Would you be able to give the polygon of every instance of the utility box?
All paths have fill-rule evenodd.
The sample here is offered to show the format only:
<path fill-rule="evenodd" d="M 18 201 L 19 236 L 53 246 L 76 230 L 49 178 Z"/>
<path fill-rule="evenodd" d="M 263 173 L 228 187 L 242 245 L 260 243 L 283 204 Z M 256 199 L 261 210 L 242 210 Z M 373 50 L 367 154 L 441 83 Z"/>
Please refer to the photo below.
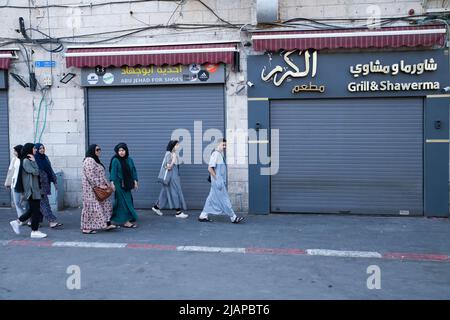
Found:
<path fill-rule="evenodd" d="M 257 13 L 257 24 L 271 23 L 279 21 L 279 7 L 278 0 L 257 0 L 257 5 L 256 9 Z"/>
<path fill-rule="evenodd" d="M 64 185 L 64 176 L 63 172 L 57 172 L 56 174 L 57 178 L 57 182 L 58 190 L 56 190 L 54 184 L 51 184 L 51 194 L 49 198 L 50 205 L 53 211 L 62 211 L 64 208 L 64 202 L 63 204 L 65 190 Z"/>

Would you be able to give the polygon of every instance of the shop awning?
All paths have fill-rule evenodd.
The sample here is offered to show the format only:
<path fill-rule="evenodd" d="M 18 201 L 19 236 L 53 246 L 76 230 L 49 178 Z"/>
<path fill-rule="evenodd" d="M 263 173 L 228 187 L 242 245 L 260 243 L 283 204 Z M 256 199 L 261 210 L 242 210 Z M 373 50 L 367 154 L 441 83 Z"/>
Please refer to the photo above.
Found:
<path fill-rule="evenodd" d="M 135 66 L 140 65 L 144 66 L 151 65 L 174 65 L 181 64 L 186 65 L 190 64 L 217 63 L 234 64 L 238 50 L 236 41 L 218 43 L 184 44 L 158 45 L 148 45 L 126 46 L 116 47 L 112 46 L 92 47 L 69 47 L 65 55 L 67 67 L 94 67 L 98 66 L 109 67 Z"/>
<path fill-rule="evenodd" d="M 18 49 L 7 49 L 5 50 L 0 50 L 0 69 L 8 69 L 10 64 L 10 60 L 13 59 L 17 58 L 15 51 L 18 51 Z"/>
<path fill-rule="evenodd" d="M 253 46 L 256 51 L 270 51 L 275 52 L 281 50 L 329 49 L 348 48 L 383 48 L 388 47 L 392 48 L 407 47 L 425 47 L 444 46 L 446 35 L 446 28 L 442 25 L 426 25 L 428 26 L 410 27 L 389 27 L 377 29 L 367 29 L 323 30 L 265 32 L 255 33 L 252 36 Z"/>

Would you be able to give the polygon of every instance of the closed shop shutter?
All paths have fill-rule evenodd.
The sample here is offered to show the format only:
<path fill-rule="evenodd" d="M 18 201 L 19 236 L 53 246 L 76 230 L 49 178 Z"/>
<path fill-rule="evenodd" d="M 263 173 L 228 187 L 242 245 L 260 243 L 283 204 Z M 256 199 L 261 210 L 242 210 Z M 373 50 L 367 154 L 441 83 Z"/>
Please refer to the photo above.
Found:
<path fill-rule="evenodd" d="M 423 215 L 423 100 L 416 98 L 402 98 L 400 99 L 350 99 L 286 101 L 272 101 L 271 106 L 271 128 L 280 129 L 280 168 L 278 174 L 271 176 L 271 212 L 340 213 L 373 214 L 396 214 Z"/>
<path fill-rule="evenodd" d="M 113 147 L 120 142 L 124 142 L 128 144 L 131 156 L 134 160 L 137 168 L 140 182 L 140 189 L 133 193 L 135 208 L 150 208 L 158 198 L 160 187 L 157 178 L 166 147 L 173 131 L 180 128 L 187 129 L 191 134 L 192 145 L 191 150 L 192 163 L 194 158 L 194 121 L 202 121 L 203 132 L 213 127 L 224 133 L 224 85 L 169 85 L 167 86 L 92 88 L 88 88 L 88 139 L 90 144 L 95 143 L 100 145 L 102 149 L 102 161 L 108 169 L 110 158 L 114 155 Z M 210 186 L 207 180 L 207 163 L 202 164 L 184 164 L 180 167 L 181 181 L 188 209 L 201 209 L 208 194 Z M 210 143 L 203 141 L 203 148 Z"/>
<path fill-rule="evenodd" d="M 0 168 L 3 168 L 0 171 L 0 179 L 2 186 L 6 178 L 7 171 L 9 164 L 11 152 L 10 153 L 9 138 L 8 118 L 7 97 L 7 90 L 0 90 L 0 148 L 4 151 L 0 153 Z M 10 192 L 6 191 L 3 186 L 0 195 L 0 206 L 10 206 Z"/>

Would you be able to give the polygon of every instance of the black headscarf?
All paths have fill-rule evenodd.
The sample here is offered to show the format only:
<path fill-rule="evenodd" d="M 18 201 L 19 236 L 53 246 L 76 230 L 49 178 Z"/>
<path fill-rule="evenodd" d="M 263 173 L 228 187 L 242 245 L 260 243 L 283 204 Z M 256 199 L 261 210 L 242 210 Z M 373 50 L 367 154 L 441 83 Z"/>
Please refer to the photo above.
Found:
<path fill-rule="evenodd" d="M 45 149 L 45 147 L 42 143 L 38 143 L 34 145 L 38 152 L 36 154 L 35 159 L 38 166 L 40 170 L 43 170 L 47 175 L 49 181 L 52 182 L 57 183 L 54 179 L 54 172 L 51 166 L 49 159 L 45 153 L 43 154 L 40 153 L 39 150 L 42 145 Z"/>
<path fill-rule="evenodd" d="M 179 141 L 177 140 L 170 140 L 166 148 L 166 151 L 172 152 L 177 143 L 179 143 Z"/>
<path fill-rule="evenodd" d="M 17 156 L 20 160 L 21 156 L 21 154 L 23 147 L 23 145 L 17 145 L 12 148 L 17 152 L 18 156 Z"/>
<path fill-rule="evenodd" d="M 15 188 L 15 192 L 22 193 L 24 192 L 23 179 L 22 181 L 23 164 L 23 160 L 28 157 L 26 156 L 29 154 L 33 154 L 34 143 L 26 143 L 22 148 L 19 156 L 20 160 L 20 165 L 16 184 Z"/>
<path fill-rule="evenodd" d="M 129 191 L 133 189 L 134 187 L 134 179 L 133 179 L 130 166 L 128 164 L 127 159 L 129 156 L 129 152 L 127 144 L 123 143 L 120 143 L 115 146 L 114 150 L 116 154 L 111 158 L 109 169 L 109 173 L 110 171 L 111 173 L 112 163 L 115 157 L 116 158 L 118 159 L 121 165 L 122 172 L 123 178 L 123 187 L 125 191 Z M 125 156 L 123 157 L 119 156 L 118 152 L 121 148 L 125 150 Z"/>
<path fill-rule="evenodd" d="M 89 157 L 93 158 L 96 162 L 104 167 L 104 166 L 101 162 L 97 155 L 95 153 L 95 149 L 99 146 L 95 144 L 91 144 L 88 148 L 85 155 L 85 159 Z"/>

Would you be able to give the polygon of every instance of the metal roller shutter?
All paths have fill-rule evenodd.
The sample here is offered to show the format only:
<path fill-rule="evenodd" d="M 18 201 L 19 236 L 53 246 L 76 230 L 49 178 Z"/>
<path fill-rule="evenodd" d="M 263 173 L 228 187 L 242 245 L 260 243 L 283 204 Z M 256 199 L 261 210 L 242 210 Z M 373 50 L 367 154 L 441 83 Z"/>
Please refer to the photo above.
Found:
<path fill-rule="evenodd" d="M 353 213 L 362 214 L 402 214 L 419 215 L 423 214 L 423 100 L 415 98 L 400 99 L 354 99 L 302 101 L 272 101 L 271 106 L 271 128 L 278 128 L 280 136 L 280 168 L 278 174 L 271 176 L 271 212 Z"/>
<path fill-rule="evenodd" d="M 133 193 L 135 206 L 139 208 L 150 208 L 156 200 L 160 191 L 160 186 L 157 182 L 157 178 L 166 146 L 174 130 L 180 128 L 189 129 L 193 145 L 194 139 L 194 121 L 202 121 L 203 132 L 210 128 L 216 128 L 224 132 L 224 90 L 223 85 L 181 85 L 177 86 L 164 86 L 97 88 L 88 88 L 88 127 L 89 143 L 99 144 L 102 148 L 102 162 L 107 166 L 114 153 L 113 148 L 118 142 L 127 142 L 131 155 L 135 161 L 140 181 L 140 189 Z M 180 167 L 182 186 L 188 209 L 201 209 L 208 194 L 210 186 L 207 180 L 207 164 L 187 164 Z M 194 160 L 194 151 L 192 146 L 191 155 Z M 203 141 L 203 148 L 209 143 Z"/>
<path fill-rule="evenodd" d="M 0 90 L 0 147 L 4 152 L 0 152 L 0 166 L 3 170 L 0 170 L 0 180 L 3 186 L 4 182 L 6 178 L 7 171 L 9 164 L 11 152 L 10 153 L 9 138 L 8 118 L 7 97 L 7 90 Z M 2 187 L 2 191 L 0 193 L 0 206 L 10 206 L 10 192 L 6 191 L 4 187 Z"/>

